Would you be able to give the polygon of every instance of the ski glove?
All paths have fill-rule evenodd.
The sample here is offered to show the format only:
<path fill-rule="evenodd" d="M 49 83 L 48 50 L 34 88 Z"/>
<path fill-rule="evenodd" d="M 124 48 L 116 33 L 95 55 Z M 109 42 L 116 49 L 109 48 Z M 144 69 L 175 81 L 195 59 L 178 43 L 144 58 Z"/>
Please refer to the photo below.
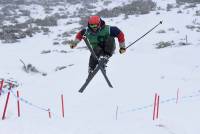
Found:
<path fill-rule="evenodd" d="M 70 44 L 70 48 L 73 49 L 78 45 L 76 44 Z"/>
<path fill-rule="evenodd" d="M 70 48 L 72 49 L 75 48 L 80 41 L 81 40 L 76 39 L 75 40 L 71 40 L 69 44 L 70 44 Z"/>
<path fill-rule="evenodd" d="M 122 54 L 126 52 L 126 48 L 122 47 L 119 49 L 119 53 Z"/>

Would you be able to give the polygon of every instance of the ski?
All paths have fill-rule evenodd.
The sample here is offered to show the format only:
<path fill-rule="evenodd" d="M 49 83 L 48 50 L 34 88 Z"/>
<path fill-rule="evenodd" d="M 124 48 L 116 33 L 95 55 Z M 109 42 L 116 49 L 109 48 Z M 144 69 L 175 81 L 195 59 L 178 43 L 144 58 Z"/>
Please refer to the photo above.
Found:
<path fill-rule="evenodd" d="M 86 80 L 86 81 L 80 89 L 79 92 L 82 93 L 85 89 L 89 83 L 100 69 L 109 87 L 113 88 L 113 87 L 107 76 L 105 71 L 103 67 L 103 65 L 107 63 L 108 59 L 103 59 L 105 58 L 98 59 L 96 55 L 95 54 L 95 53 L 91 47 L 89 42 L 86 37 L 85 39 L 84 37 L 84 40 L 88 48 L 93 56 L 98 60 L 98 64 L 94 71 L 90 74 L 89 74 L 87 79 Z"/>
<path fill-rule="evenodd" d="M 79 92 L 82 93 L 90 82 L 97 73 L 99 70 L 100 69 L 99 66 L 97 66 L 92 73 L 89 74 L 85 82 L 80 89 Z"/>
<path fill-rule="evenodd" d="M 82 93 L 93 78 L 101 68 L 107 61 L 105 59 L 101 59 L 100 58 L 99 63 L 92 73 L 89 74 L 85 82 L 80 89 L 79 92 Z M 112 85 L 108 79 L 105 80 L 109 83 L 110 87 L 112 87 Z M 104 69 L 103 72 L 105 73 Z"/>
<path fill-rule="evenodd" d="M 86 37 L 84 37 L 84 40 L 87 46 L 91 53 L 96 59 L 98 62 L 100 66 L 99 66 L 102 73 L 109 87 L 113 88 L 113 87 L 106 74 L 106 72 L 105 72 L 103 67 L 101 66 L 104 65 L 100 62 L 102 62 L 106 63 L 108 60 L 109 59 L 105 59 L 99 60 L 91 46 L 90 43 Z"/>
<path fill-rule="evenodd" d="M 107 76 L 105 71 L 103 67 L 103 65 L 107 63 L 108 59 L 100 59 L 99 62 L 99 64 L 98 64 L 101 71 L 109 87 L 113 88 L 113 87 Z"/>

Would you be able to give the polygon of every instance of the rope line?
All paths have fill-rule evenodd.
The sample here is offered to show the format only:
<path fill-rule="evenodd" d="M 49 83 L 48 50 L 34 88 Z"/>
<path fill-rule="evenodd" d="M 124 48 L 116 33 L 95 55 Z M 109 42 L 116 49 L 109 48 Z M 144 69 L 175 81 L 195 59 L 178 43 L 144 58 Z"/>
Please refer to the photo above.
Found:
<path fill-rule="evenodd" d="M 38 109 L 47 112 L 45 111 L 49 111 L 49 108 L 42 107 L 38 105 L 34 104 L 26 99 L 22 98 L 24 97 L 19 97 L 19 99 L 15 93 L 14 93 L 13 89 L 14 90 L 13 88 L 5 90 L 2 89 L 1 93 L 3 94 L 7 94 L 8 92 L 12 92 L 11 93 L 15 98 L 15 99 L 20 101 L 30 106 Z"/>
<path fill-rule="evenodd" d="M 144 110 L 149 109 L 147 108 L 152 108 L 153 106 L 153 104 L 148 105 L 139 107 L 124 111 L 120 112 L 120 114 L 123 114 L 133 112 Z M 181 100 L 186 100 L 191 99 L 196 97 L 200 97 L 200 91 L 197 91 L 199 92 L 193 95 L 184 96 L 179 99 Z M 171 98 L 164 100 L 160 101 L 161 104 L 163 104 L 171 102 L 176 102 L 176 99 L 178 98 Z"/>
<path fill-rule="evenodd" d="M 43 111 L 49 111 L 49 109 L 47 108 L 42 107 L 34 104 L 27 100 L 21 97 L 18 98 L 17 96 L 13 91 L 12 89 L 11 91 L 12 95 L 18 100 L 22 102 L 23 102 L 28 105 L 36 108 Z"/>
<path fill-rule="evenodd" d="M 15 98 L 15 99 L 20 101 L 30 106 L 38 109 L 42 111 L 48 112 L 50 111 L 49 108 L 47 108 L 34 104 L 27 100 L 21 97 L 18 98 L 16 94 L 13 92 L 13 88 L 11 89 L 7 89 L 6 91 L 2 90 L 1 93 L 4 94 L 8 93 L 10 91 Z M 125 114 L 127 113 L 139 111 L 149 109 L 147 108 L 152 108 L 153 106 L 153 104 L 149 104 L 149 105 L 142 106 L 128 110 L 120 112 L 120 114 Z M 182 100 L 186 100 L 194 98 L 200 97 L 200 91 L 197 91 L 199 92 L 193 95 L 190 95 L 181 97 L 179 101 Z M 163 104 L 171 102 L 176 102 L 177 98 L 173 98 L 175 97 L 164 100 L 161 100 L 160 103 Z M 55 113 L 50 112 L 53 114 Z"/>

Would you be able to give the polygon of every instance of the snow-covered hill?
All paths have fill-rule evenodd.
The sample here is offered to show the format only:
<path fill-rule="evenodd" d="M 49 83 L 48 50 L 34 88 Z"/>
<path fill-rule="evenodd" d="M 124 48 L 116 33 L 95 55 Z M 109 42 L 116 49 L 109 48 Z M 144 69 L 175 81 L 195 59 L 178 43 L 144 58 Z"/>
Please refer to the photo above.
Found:
<path fill-rule="evenodd" d="M 87 77 L 87 73 L 88 61 L 90 53 L 85 49 L 85 45 L 82 41 L 76 49 L 71 49 L 66 45 L 52 45 L 55 40 L 59 42 L 62 38 L 56 37 L 61 33 L 80 27 L 79 18 L 72 18 L 62 19 L 58 21 L 58 25 L 54 27 L 50 27 L 50 31 L 47 36 L 42 33 L 38 33 L 31 37 L 27 37 L 16 43 L 0 43 L 0 54 L 1 58 L 0 71 L 0 78 L 4 79 L 6 82 L 13 81 L 16 86 L 12 90 L 5 119 L 0 121 L 0 134 L 56 134 L 54 133 L 64 134 L 68 133 L 73 134 L 111 134 L 131 134 L 135 133 L 140 134 L 152 133 L 157 134 L 199 134 L 200 130 L 198 123 L 200 119 L 199 115 L 200 91 L 199 85 L 200 75 L 200 63 L 198 59 L 200 48 L 199 26 L 200 22 L 199 16 L 196 15 L 200 7 L 198 4 L 192 8 L 184 8 L 190 4 L 187 4 L 177 7 L 175 0 L 154 0 L 157 4 L 158 9 L 147 14 L 141 15 L 130 15 L 125 20 L 123 15 L 112 18 L 102 18 L 110 25 L 116 25 L 125 33 L 126 39 L 126 45 L 128 45 L 161 21 L 163 19 L 163 24 L 127 50 L 126 54 L 120 55 L 118 52 L 118 45 L 115 53 L 108 63 L 107 74 L 114 87 L 109 89 L 100 71 L 95 77 L 84 92 L 82 94 L 77 92 Z M 160 95 L 160 107 L 159 118 L 153 122 L 152 118 L 154 97 L 155 92 Z M 3 90 L 0 100 L 0 114 L 2 117 L 8 90 L 6 85 Z M 16 89 L 20 94 L 21 117 L 17 118 L 17 108 Z M 41 18 L 45 16 L 40 10 L 41 6 L 35 6 L 32 14 Z M 64 97 L 65 109 L 65 117 L 63 118 L 61 112 L 61 97 L 62 93 Z M 168 42 L 172 45 L 161 49 L 156 49 L 157 45 Z M 109 8 L 124 2 L 122 0 L 117 3 L 110 4 Z M 29 65 L 31 70 L 23 70 L 24 65 Z M 174 7 L 167 11 L 167 4 L 171 4 Z M 74 38 L 75 32 L 72 36 L 66 37 L 66 41 Z M 48 109 L 50 109 L 52 116 L 50 120 L 48 116 Z M 177 91 L 179 91 L 179 96 L 178 103 L 176 103 Z M 70 19 L 73 23 L 65 25 Z M 37 12 L 41 13 L 39 17 Z"/>

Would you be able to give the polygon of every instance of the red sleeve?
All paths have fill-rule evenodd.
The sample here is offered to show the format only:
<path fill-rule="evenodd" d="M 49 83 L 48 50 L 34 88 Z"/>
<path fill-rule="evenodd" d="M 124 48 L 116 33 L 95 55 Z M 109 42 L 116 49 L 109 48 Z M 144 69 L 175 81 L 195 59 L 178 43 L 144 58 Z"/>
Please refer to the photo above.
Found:
<path fill-rule="evenodd" d="M 81 31 L 79 31 L 76 35 L 76 39 L 80 40 L 80 42 L 83 38 L 83 34 L 82 36 Z"/>
<path fill-rule="evenodd" d="M 84 33 L 85 35 L 86 29 L 83 29 L 76 34 L 76 39 L 80 40 L 80 42 L 83 38 Z"/>
<path fill-rule="evenodd" d="M 119 43 L 125 42 L 124 33 L 122 32 L 120 32 L 117 36 Z"/>

